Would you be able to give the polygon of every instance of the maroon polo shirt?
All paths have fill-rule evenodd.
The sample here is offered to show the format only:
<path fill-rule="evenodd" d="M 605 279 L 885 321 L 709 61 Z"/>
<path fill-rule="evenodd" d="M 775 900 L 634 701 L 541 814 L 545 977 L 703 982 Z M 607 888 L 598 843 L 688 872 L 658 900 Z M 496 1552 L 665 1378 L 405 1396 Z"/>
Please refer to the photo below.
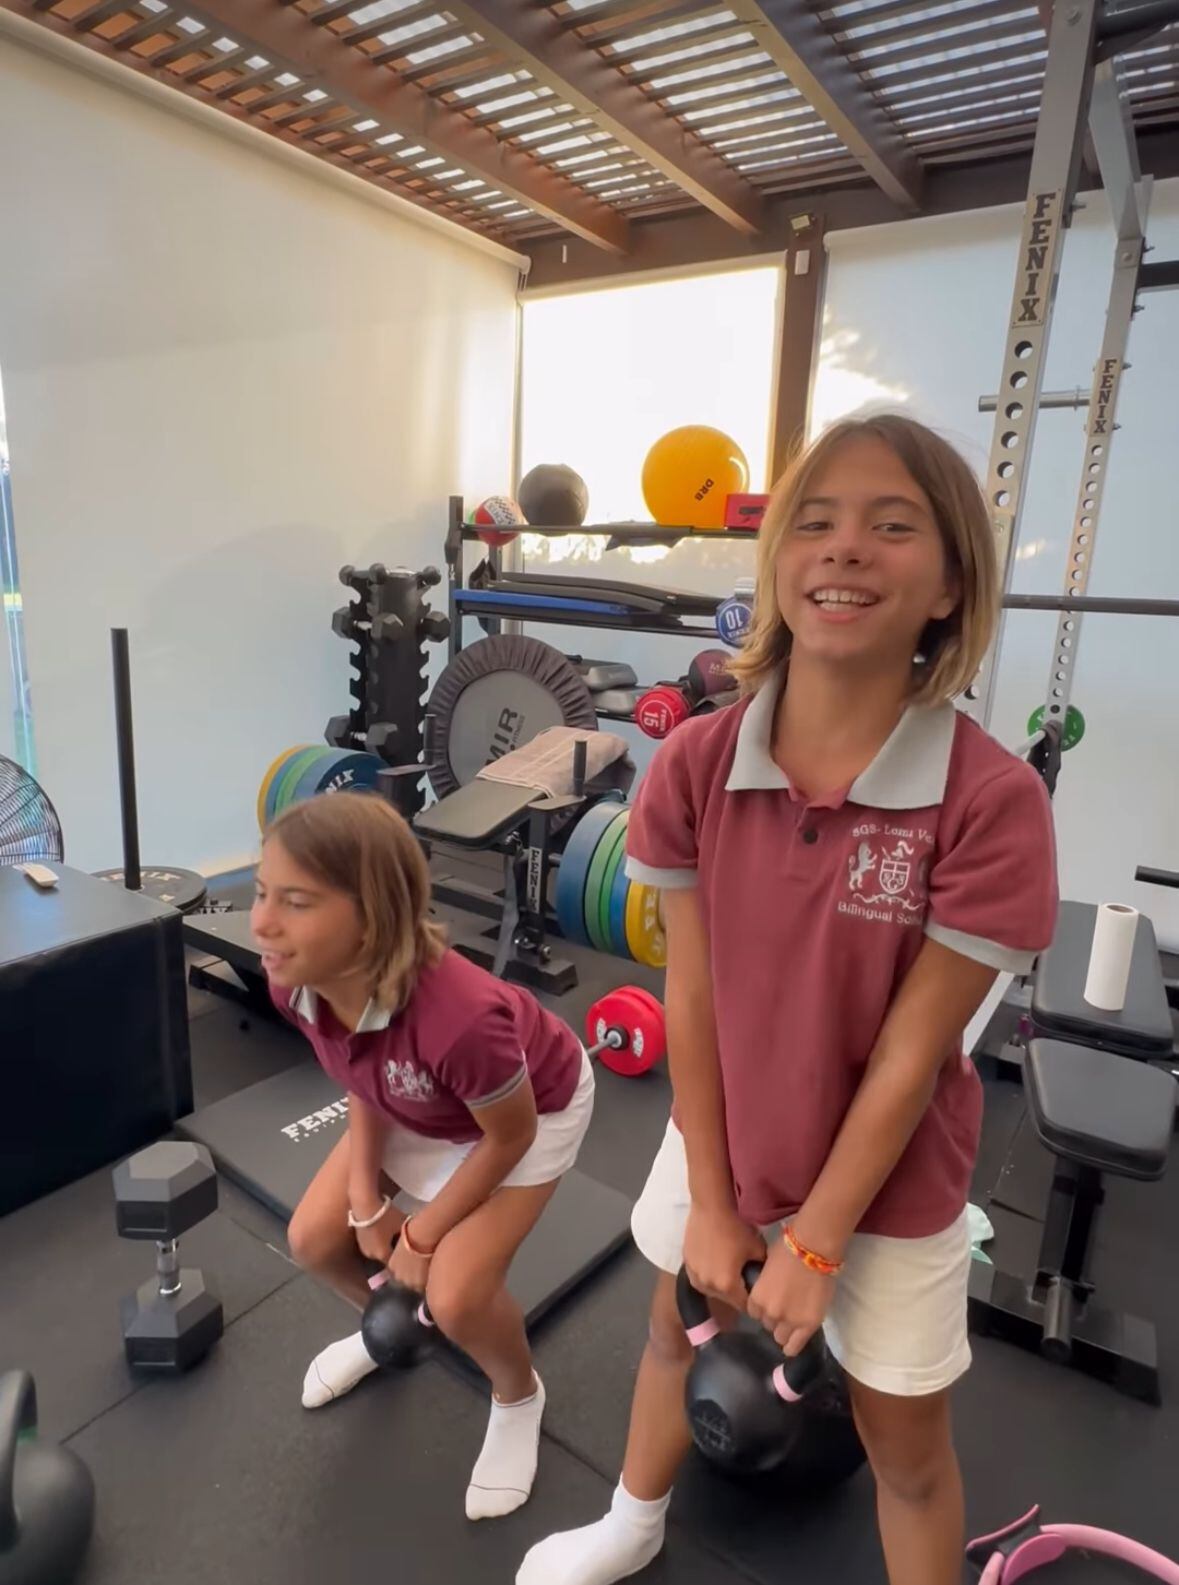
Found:
<path fill-rule="evenodd" d="M 423 971 L 408 1005 L 396 1016 L 370 1002 L 354 1033 L 347 1030 L 326 1002 L 311 990 L 271 986 L 271 998 L 279 1012 L 306 1034 L 323 1069 L 345 1089 L 359 1096 L 371 1108 L 423 1135 L 461 1142 L 479 1139 L 481 1130 L 471 1110 L 505 1099 L 529 1076 L 540 1115 L 561 1111 L 569 1104 L 579 1080 L 583 1050 L 571 1028 L 546 1010 L 523 988 L 499 979 L 450 949 L 436 965 Z"/>
<path fill-rule="evenodd" d="M 683 723 L 661 748 L 643 780 L 627 832 L 628 874 L 660 888 L 698 887 L 707 925 L 729 1154 L 740 1215 L 755 1226 L 779 1221 L 801 1207 L 823 1167 L 856 1091 L 895 993 L 927 937 L 999 971 L 1026 972 L 1053 936 L 1058 903 L 1051 805 L 1038 775 L 952 706 L 910 707 L 876 758 L 844 795 L 807 802 L 770 755 L 780 675 L 741 704 Z M 902 1158 L 861 1222 L 860 1231 L 904 1237 L 928 1236 L 949 1226 L 966 1205 L 981 1123 L 981 1081 L 960 1043 L 938 1078 L 935 1095 Z"/>

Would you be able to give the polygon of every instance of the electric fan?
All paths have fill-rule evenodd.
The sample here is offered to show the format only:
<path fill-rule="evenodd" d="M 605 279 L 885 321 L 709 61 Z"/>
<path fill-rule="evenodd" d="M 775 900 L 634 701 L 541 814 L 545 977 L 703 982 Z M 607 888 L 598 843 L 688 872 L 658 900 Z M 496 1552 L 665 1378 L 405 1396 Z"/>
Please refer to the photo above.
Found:
<path fill-rule="evenodd" d="M 0 864 L 16 864 L 28 861 L 62 861 L 64 854 L 62 831 L 57 814 L 48 797 L 33 777 L 14 762 L 0 755 Z"/>

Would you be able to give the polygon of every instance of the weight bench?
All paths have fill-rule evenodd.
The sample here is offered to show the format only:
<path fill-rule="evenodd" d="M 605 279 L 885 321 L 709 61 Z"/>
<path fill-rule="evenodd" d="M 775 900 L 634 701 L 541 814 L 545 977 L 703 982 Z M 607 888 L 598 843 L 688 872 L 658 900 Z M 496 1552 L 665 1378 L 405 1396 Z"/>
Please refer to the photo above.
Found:
<path fill-rule="evenodd" d="M 571 960 L 554 957 L 545 940 L 549 932 L 548 886 L 555 842 L 592 800 L 604 795 L 623 797 L 635 775 L 623 739 L 594 733 L 594 744 L 609 745 L 612 760 L 597 753 L 597 775 L 587 776 L 587 735 L 571 728 L 555 726 L 522 747 L 497 759 L 473 780 L 414 816 L 413 828 L 429 852 L 433 844 L 469 851 L 495 851 L 503 855 L 503 896 L 474 895 L 472 886 L 435 878 L 432 892 L 438 900 L 498 917 L 494 950 L 466 941 L 456 948 L 497 975 L 560 995 L 577 985 L 577 971 Z M 553 778 L 552 785 L 570 784 L 572 792 L 552 794 L 548 786 L 527 784 L 529 776 Z M 497 779 L 519 766 L 520 781 Z"/>
<path fill-rule="evenodd" d="M 1127 1394 L 1157 1405 L 1160 1401 L 1155 1327 L 1151 1321 L 1097 1306 L 1088 1269 L 1097 1210 L 1104 1199 L 1103 1176 L 1108 1173 L 1144 1181 L 1159 1180 L 1166 1171 L 1178 1085 L 1172 1076 L 1148 1063 L 1093 1046 L 1036 1038 L 1028 1046 L 1023 1071 L 1030 1115 L 1041 1143 L 1056 1157 L 1056 1168 L 1047 1206 L 1035 1277 L 1030 1283 L 982 1262 L 971 1263 L 968 1317 L 973 1331 L 1000 1337 L 1109 1382 Z"/>
<path fill-rule="evenodd" d="M 1148 1061 L 1172 1061 L 1174 1034 L 1153 924 L 1144 914 L 1139 916 L 1124 1007 L 1117 1013 L 1096 1008 L 1085 1000 L 1084 993 L 1097 910 L 1095 905 L 1066 901 L 1061 904 L 1054 940 L 1038 961 L 1031 1003 L 1031 1017 L 1037 1034 Z"/>

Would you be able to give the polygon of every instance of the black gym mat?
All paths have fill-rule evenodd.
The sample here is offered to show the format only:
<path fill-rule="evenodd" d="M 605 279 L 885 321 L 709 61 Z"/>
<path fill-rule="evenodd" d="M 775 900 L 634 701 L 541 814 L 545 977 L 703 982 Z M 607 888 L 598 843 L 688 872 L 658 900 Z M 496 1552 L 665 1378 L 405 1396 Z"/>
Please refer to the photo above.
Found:
<path fill-rule="evenodd" d="M 0 1368 L 20 1364 L 35 1375 L 42 1433 L 55 1438 L 65 1437 L 140 1389 L 148 1378 L 131 1372 L 124 1360 L 119 1307 L 121 1296 L 133 1292 L 155 1269 L 155 1245 L 150 1241 L 118 1238 L 110 1173 L 104 1169 L 0 1220 L 0 1271 L 4 1272 L 0 1342 Z M 180 1242 L 182 1265 L 199 1266 L 222 1300 L 227 1325 L 298 1274 L 290 1263 L 219 1212 L 188 1232 Z"/>
<path fill-rule="evenodd" d="M 611 1486 L 546 1437 L 534 1498 L 508 1518 L 471 1525 L 462 1513 L 465 1485 L 486 1425 L 486 1399 L 435 1365 L 370 1380 L 345 1400 L 313 1413 L 300 1407 L 300 1388 L 305 1365 L 324 1344 L 349 1326 L 350 1311 L 329 1293 L 303 1277 L 253 1310 L 232 1329 L 216 1352 L 188 1377 L 153 1384 L 85 1430 L 72 1443 L 98 1476 L 98 1523 L 84 1585 L 123 1585 L 129 1580 L 167 1581 L 169 1585 L 206 1585 L 210 1578 L 256 1585 L 321 1585 L 325 1581 L 395 1580 L 398 1585 L 468 1585 L 476 1579 L 508 1585 L 529 1545 L 555 1529 L 572 1526 L 604 1511 Z M 684 1537 L 674 1534 L 665 1557 L 643 1578 L 659 1585 L 739 1585 L 742 1576 Z"/>
<path fill-rule="evenodd" d="M 283 1219 L 288 1219 L 315 1174 L 346 1129 L 346 1101 L 338 1086 L 314 1063 L 300 1063 L 179 1121 L 176 1131 L 207 1146 L 220 1170 Z M 533 1324 L 568 1291 L 577 1286 L 629 1239 L 630 1198 L 574 1169 L 563 1179 L 539 1224 L 521 1246 L 511 1269 L 510 1288 Z"/>

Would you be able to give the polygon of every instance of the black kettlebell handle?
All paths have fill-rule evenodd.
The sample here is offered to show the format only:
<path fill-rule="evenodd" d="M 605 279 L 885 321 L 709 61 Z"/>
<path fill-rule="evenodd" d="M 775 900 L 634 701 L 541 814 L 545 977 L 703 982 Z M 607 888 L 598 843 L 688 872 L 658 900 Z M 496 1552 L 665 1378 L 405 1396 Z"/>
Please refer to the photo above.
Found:
<path fill-rule="evenodd" d="M 379 1271 L 370 1282 L 370 1303 L 380 1295 L 385 1294 L 395 1295 L 399 1301 L 412 1301 L 419 1324 L 429 1328 L 436 1328 L 436 1324 L 429 1310 L 425 1296 L 399 1282 L 386 1271 L 382 1275 Z"/>
<path fill-rule="evenodd" d="M 37 1422 L 37 1410 L 35 1385 L 30 1372 L 14 1368 L 0 1375 L 0 1554 L 12 1547 L 17 1540 L 19 1528 L 14 1499 L 15 1467 L 18 1437 L 23 1432 L 35 1429 Z"/>
<path fill-rule="evenodd" d="M 787 1402 L 796 1402 L 808 1392 L 825 1373 L 827 1358 L 826 1346 L 822 1331 L 817 1330 L 799 1354 L 790 1358 L 783 1356 L 771 1374 L 774 1391 Z M 681 1267 L 676 1280 L 677 1311 L 694 1348 L 702 1347 L 721 1333 L 707 1300 L 693 1285 L 685 1267 Z M 764 1269 L 764 1262 L 749 1261 L 742 1267 L 742 1280 L 750 1292 Z"/>
<path fill-rule="evenodd" d="M 685 1267 L 681 1267 L 676 1279 L 676 1300 L 678 1313 L 685 1328 L 690 1334 L 698 1328 L 705 1327 L 713 1320 L 707 1298 L 694 1287 Z M 743 1266 L 741 1275 L 747 1292 L 751 1292 L 764 1268 L 764 1262 L 750 1261 Z"/>

